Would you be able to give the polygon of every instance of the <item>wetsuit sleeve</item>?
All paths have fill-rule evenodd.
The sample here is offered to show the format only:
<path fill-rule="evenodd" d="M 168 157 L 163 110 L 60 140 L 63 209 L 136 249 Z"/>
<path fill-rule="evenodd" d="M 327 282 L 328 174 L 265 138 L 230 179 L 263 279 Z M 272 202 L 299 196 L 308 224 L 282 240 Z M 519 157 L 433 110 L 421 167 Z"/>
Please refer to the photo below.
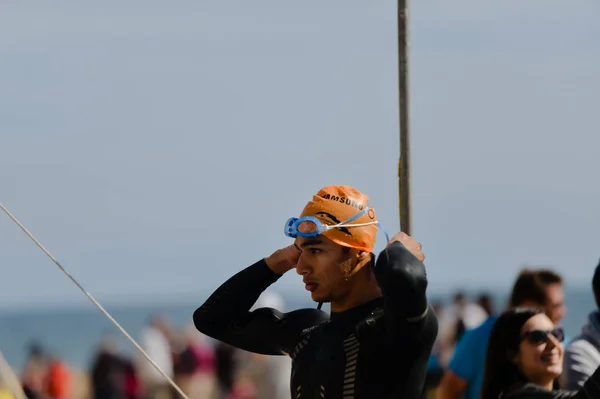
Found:
<path fill-rule="evenodd" d="M 394 394 L 399 398 L 418 398 L 422 396 L 426 377 L 426 367 L 438 330 L 437 318 L 428 303 L 426 296 L 427 281 L 424 264 L 414 256 L 399 242 L 393 242 L 382 251 L 377 259 L 374 270 L 375 277 L 381 290 L 383 298 L 383 313 L 380 320 L 385 327 L 382 335 L 377 339 L 386 343 L 387 357 L 385 361 L 390 363 L 397 362 L 402 358 L 399 368 L 404 382 Z"/>
<path fill-rule="evenodd" d="M 289 354 L 299 339 L 303 329 L 310 327 L 326 319 L 325 313 L 315 309 L 303 309 L 286 313 L 270 308 L 260 308 L 253 311 L 249 311 L 264 290 L 282 277 L 271 270 L 263 259 L 236 274 L 219 287 L 193 314 L 194 323 L 197 330 L 215 339 L 246 351 L 269 355 L 278 355 Z"/>
<path fill-rule="evenodd" d="M 408 328 L 415 333 L 421 334 L 422 340 L 434 342 L 438 328 L 437 319 L 428 305 L 426 295 L 427 279 L 424 264 L 413 255 L 399 242 L 393 242 L 380 253 L 374 269 L 376 279 L 381 289 L 384 300 L 384 318 L 393 326 L 397 327 Z"/>

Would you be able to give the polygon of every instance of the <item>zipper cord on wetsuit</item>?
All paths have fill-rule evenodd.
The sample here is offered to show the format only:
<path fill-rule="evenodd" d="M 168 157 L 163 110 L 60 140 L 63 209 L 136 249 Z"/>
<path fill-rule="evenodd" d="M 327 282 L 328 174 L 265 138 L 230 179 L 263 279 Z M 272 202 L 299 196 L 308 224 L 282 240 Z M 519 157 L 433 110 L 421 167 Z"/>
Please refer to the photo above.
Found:
<path fill-rule="evenodd" d="M 323 302 L 319 302 L 318 305 L 317 309 L 320 310 L 323 304 Z"/>

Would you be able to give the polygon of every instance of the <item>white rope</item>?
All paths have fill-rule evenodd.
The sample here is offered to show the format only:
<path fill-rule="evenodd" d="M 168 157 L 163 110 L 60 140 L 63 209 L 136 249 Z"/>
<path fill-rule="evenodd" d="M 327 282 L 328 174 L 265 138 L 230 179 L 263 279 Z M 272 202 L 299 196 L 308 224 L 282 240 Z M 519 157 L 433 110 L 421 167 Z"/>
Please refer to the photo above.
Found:
<path fill-rule="evenodd" d="M 135 346 L 155 368 L 159 371 L 184 399 L 190 399 L 183 391 L 160 367 L 142 348 L 127 332 L 102 306 L 102 305 L 77 282 L 61 265 L 49 252 L 2 204 L 0 204 L 0 208 L 26 233 L 29 237 L 61 270 L 95 305 Z"/>

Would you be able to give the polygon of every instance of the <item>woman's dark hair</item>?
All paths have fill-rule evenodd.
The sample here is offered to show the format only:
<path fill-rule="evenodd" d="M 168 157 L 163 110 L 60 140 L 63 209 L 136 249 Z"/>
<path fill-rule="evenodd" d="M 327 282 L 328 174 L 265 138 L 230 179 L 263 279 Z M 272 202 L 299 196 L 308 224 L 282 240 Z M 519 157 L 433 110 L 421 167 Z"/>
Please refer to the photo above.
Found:
<path fill-rule="evenodd" d="M 519 383 L 526 383 L 527 379 L 520 371 L 513 361 L 514 356 L 518 353 L 521 340 L 521 331 L 524 324 L 532 317 L 542 313 L 542 310 L 527 308 L 514 308 L 501 314 L 494 324 L 489 338 L 486 357 L 483 381 L 480 398 L 483 399 L 498 399 L 501 393 L 505 392 L 510 387 Z"/>

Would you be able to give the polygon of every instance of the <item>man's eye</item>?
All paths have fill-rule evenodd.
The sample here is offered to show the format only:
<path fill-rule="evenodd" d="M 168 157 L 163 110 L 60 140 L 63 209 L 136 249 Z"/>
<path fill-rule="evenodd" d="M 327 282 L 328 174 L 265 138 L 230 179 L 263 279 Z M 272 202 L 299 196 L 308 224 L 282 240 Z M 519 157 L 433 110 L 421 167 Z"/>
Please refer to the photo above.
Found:
<path fill-rule="evenodd" d="M 321 252 L 321 250 L 317 248 L 311 248 L 310 251 L 312 254 L 317 254 Z"/>

